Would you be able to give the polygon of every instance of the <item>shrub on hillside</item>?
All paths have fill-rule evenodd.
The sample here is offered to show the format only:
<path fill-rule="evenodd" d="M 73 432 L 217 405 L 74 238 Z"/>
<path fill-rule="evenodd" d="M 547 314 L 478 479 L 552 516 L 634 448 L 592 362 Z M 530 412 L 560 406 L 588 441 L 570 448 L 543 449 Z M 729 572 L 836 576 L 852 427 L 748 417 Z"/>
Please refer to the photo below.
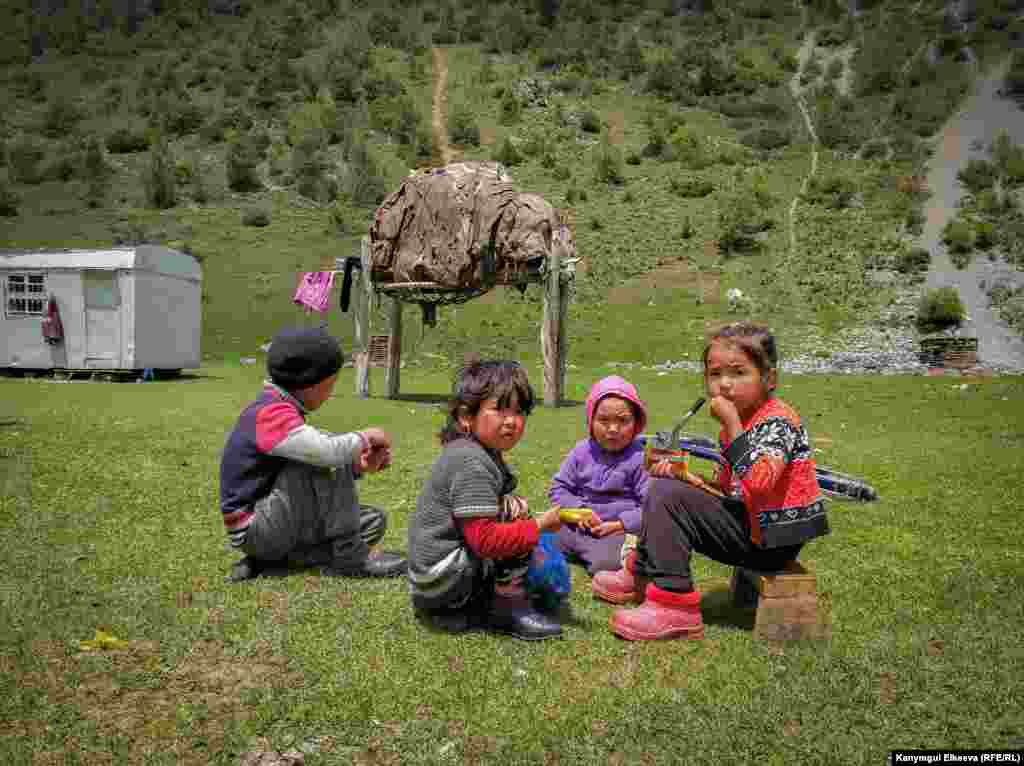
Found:
<path fill-rule="evenodd" d="M 958 172 L 957 177 L 959 182 L 971 193 L 975 195 L 986 189 L 990 188 L 995 184 L 998 174 L 997 169 L 995 165 L 983 159 L 971 159 L 965 167 Z"/>
<path fill-rule="evenodd" d="M 659 131 L 653 131 L 648 141 L 641 150 L 641 156 L 646 157 L 662 157 L 666 150 L 667 145 L 664 134 Z"/>
<path fill-rule="evenodd" d="M 965 254 L 971 252 L 975 245 L 975 232 L 968 222 L 958 218 L 949 221 L 944 228 L 942 234 L 942 239 L 951 254 Z"/>
<path fill-rule="evenodd" d="M 1004 86 L 1006 92 L 1014 96 L 1020 96 L 1024 95 L 1024 50 L 1017 49 L 1013 54 L 1010 67 L 1005 75 Z"/>
<path fill-rule="evenodd" d="M 513 166 L 522 162 L 522 155 L 516 147 L 511 138 L 506 136 L 506 137 L 494 153 L 492 159 L 507 166 Z"/>
<path fill-rule="evenodd" d="M 785 132 L 772 128 L 759 128 L 745 134 L 741 139 L 741 143 L 752 148 L 765 151 L 769 151 L 783 147 L 790 143 L 790 136 Z"/>
<path fill-rule="evenodd" d="M 43 134 L 52 138 L 62 138 L 71 134 L 84 115 L 74 102 L 63 96 L 57 96 L 49 102 L 44 112 L 41 126 Z"/>
<path fill-rule="evenodd" d="M 492 25 L 485 35 L 489 52 L 496 53 L 518 53 L 526 48 L 536 33 L 536 29 L 531 23 L 529 17 L 519 8 L 507 4 L 494 20 Z"/>
<path fill-rule="evenodd" d="M 107 160 L 104 143 L 98 136 L 93 135 L 86 138 L 82 159 L 82 172 L 86 182 L 86 189 L 84 198 L 88 207 L 93 208 L 101 207 L 105 201 L 109 185 L 109 179 L 113 170 Z"/>
<path fill-rule="evenodd" d="M 480 128 L 471 111 L 464 108 L 454 109 L 449 121 L 449 139 L 452 143 L 457 144 L 476 146 L 480 146 Z"/>
<path fill-rule="evenodd" d="M 724 199 L 719 210 L 719 229 L 718 244 L 720 251 L 724 254 L 754 250 L 759 246 L 757 235 L 773 226 L 773 221 L 765 215 L 751 194 L 737 192 Z"/>
<path fill-rule="evenodd" d="M 503 125 L 512 125 L 519 121 L 521 114 L 522 106 L 518 98 L 510 89 L 505 89 L 501 97 L 499 113 L 499 122 Z"/>
<path fill-rule="evenodd" d="M 370 103 L 371 125 L 376 129 L 389 134 L 394 141 L 401 145 L 407 146 L 415 144 L 417 134 L 422 118 L 415 104 L 409 96 L 403 95 L 395 97 L 384 97 Z"/>
<path fill-rule="evenodd" d="M 997 233 L 996 228 L 992 222 L 986 221 L 977 221 L 975 224 L 975 245 L 978 249 L 985 250 L 989 250 L 997 244 Z"/>
<path fill-rule="evenodd" d="M 595 172 L 595 179 L 600 183 L 614 184 L 618 185 L 626 182 L 623 170 L 623 159 L 621 151 L 618 147 L 612 145 L 607 140 L 603 140 L 597 148 Z"/>
<path fill-rule="evenodd" d="M 931 262 L 931 254 L 926 248 L 915 247 L 904 251 L 896 258 L 895 267 L 899 273 L 912 276 L 927 271 Z"/>
<path fill-rule="evenodd" d="M 327 177 L 327 172 L 329 165 L 323 144 L 312 135 L 308 135 L 293 146 L 292 155 L 292 172 L 296 182 L 298 192 L 305 197 L 322 202 L 328 201 L 332 196 Z"/>
<path fill-rule="evenodd" d="M 679 127 L 672 134 L 669 140 L 673 155 L 685 167 L 695 170 L 703 169 L 711 165 L 712 161 L 703 138 L 696 130 L 685 127 Z"/>
<path fill-rule="evenodd" d="M 1024 184 L 1024 147 L 1014 143 L 1006 132 L 1002 132 L 991 145 L 989 150 L 992 160 L 1001 178 L 1004 185 L 1012 188 Z"/>
<path fill-rule="evenodd" d="M 271 220 L 270 212 L 266 208 L 259 206 L 253 206 L 248 208 L 243 212 L 242 219 L 243 226 L 264 227 L 270 224 Z"/>
<path fill-rule="evenodd" d="M 966 313 L 957 289 L 952 287 L 943 287 L 931 290 L 923 295 L 918 307 L 917 324 L 923 328 L 937 328 L 960 324 L 964 320 Z"/>
<path fill-rule="evenodd" d="M 580 116 L 580 128 L 585 132 L 594 134 L 600 133 L 603 128 L 602 120 L 592 110 L 585 110 Z"/>
<path fill-rule="evenodd" d="M 678 179 L 674 177 L 669 180 L 669 190 L 673 193 L 681 197 L 688 198 L 702 198 L 708 196 L 714 191 L 714 184 L 706 179 L 694 178 Z"/>
<path fill-rule="evenodd" d="M 40 165 L 39 174 L 43 181 L 68 181 L 75 177 L 80 168 L 81 160 L 79 151 L 69 143 L 63 143 Z"/>
<path fill-rule="evenodd" d="M 9 217 L 13 217 L 18 215 L 18 207 L 20 203 L 20 198 L 11 187 L 10 177 L 6 170 L 0 170 L 0 216 Z"/>
<path fill-rule="evenodd" d="M 368 145 L 364 136 L 359 135 L 354 137 L 348 153 L 343 175 L 341 191 L 346 194 L 353 203 L 360 205 L 378 205 L 386 194 L 386 178 L 381 164 Z"/>
<path fill-rule="evenodd" d="M 149 148 L 149 139 L 145 131 L 125 126 L 120 126 L 107 136 L 106 143 L 107 150 L 113 154 L 122 154 L 143 152 Z"/>
<path fill-rule="evenodd" d="M 12 181 L 25 184 L 35 184 L 41 181 L 40 165 L 46 153 L 45 145 L 37 139 L 31 136 L 22 134 L 12 140 L 7 147 L 8 164 Z"/>
<path fill-rule="evenodd" d="M 815 39 L 816 44 L 825 47 L 831 47 L 843 45 L 849 40 L 851 30 L 846 24 L 838 23 L 822 28 Z"/>
<path fill-rule="evenodd" d="M 823 178 L 815 177 L 811 179 L 804 197 L 808 203 L 822 205 L 835 210 L 845 209 L 851 205 L 857 193 L 856 187 L 852 180 L 842 175 L 834 174 Z"/>
<path fill-rule="evenodd" d="M 233 191 L 242 192 L 256 191 L 263 188 L 263 182 L 259 175 L 258 168 L 263 159 L 263 154 L 253 138 L 247 135 L 236 138 L 229 146 L 226 158 L 226 170 L 228 187 Z"/>
<path fill-rule="evenodd" d="M 165 138 L 161 137 L 150 147 L 149 160 L 143 174 L 143 183 L 147 202 L 151 207 L 162 209 L 174 207 L 177 202 L 177 191 L 175 169 L 175 162 L 169 145 Z"/>

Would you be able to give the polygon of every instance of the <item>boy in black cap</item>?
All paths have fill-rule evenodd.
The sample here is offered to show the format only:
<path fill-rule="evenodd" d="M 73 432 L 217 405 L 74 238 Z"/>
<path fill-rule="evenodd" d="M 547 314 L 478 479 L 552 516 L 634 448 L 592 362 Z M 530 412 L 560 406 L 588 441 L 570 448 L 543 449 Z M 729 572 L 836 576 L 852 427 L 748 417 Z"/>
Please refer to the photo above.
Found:
<path fill-rule="evenodd" d="M 383 536 L 387 519 L 382 511 L 359 504 L 355 480 L 364 474 L 382 470 L 390 464 L 390 437 L 378 427 L 345 434 L 327 433 L 305 423 L 305 413 L 318 409 L 331 395 L 344 358 L 338 342 L 321 328 L 283 329 L 273 338 L 267 360 L 269 378 L 259 398 L 244 409 L 224 448 L 220 473 L 221 509 L 231 544 L 247 555 L 234 566 L 228 581 L 242 581 L 293 563 L 300 566 L 321 565 L 322 575 L 387 577 L 405 574 L 407 560 L 399 554 L 369 551 Z"/>

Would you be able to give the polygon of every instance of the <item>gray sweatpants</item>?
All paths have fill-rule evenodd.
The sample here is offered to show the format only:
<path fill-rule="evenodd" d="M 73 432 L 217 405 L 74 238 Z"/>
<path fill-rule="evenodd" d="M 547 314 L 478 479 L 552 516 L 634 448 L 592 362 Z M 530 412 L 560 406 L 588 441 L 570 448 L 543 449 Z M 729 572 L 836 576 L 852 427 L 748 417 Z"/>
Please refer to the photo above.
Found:
<path fill-rule="evenodd" d="M 302 566 L 332 564 L 342 567 L 358 565 L 368 557 L 370 547 L 380 541 L 386 529 L 386 517 L 383 511 L 359 504 L 351 472 L 343 470 L 335 471 L 289 460 L 288 465 L 281 471 L 269 494 L 254 504 L 254 514 L 240 550 L 248 555 L 261 560 L 287 560 Z"/>

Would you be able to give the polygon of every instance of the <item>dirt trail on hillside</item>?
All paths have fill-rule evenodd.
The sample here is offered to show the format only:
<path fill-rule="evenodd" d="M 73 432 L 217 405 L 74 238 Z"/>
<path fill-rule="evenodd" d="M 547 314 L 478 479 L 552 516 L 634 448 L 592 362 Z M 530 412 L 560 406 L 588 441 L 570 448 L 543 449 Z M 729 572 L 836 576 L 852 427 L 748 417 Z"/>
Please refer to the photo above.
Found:
<path fill-rule="evenodd" d="M 789 214 L 790 256 L 795 256 L 796 250 L 796 233 L 795 218 L 797 205 L 800 198 L 806 192 L 811 180 L 816 174 L 819 160 L 818 149 L 818 139 L 815 128 L 803 96 L 803 89 L 800 83 L 800 76 L 815 47 L 816 31 L 812 29 L 807 32 L 798 54 L 798 67 L 789 84 L 792 95 L 802 114 L 806 128 L 811 139 L 811 166 L 801 185 L 800 192 L 792 199 Z"/>
<path fill-rule="evenodd" d="M 443 48 L 433 47 L 432 51 L 434 78 L 432 117 L 433 144 L 438 164 L 445 165 L 452 161 L 452 153 L 448 140 L 447 115 L 447 91 L 448 69 L 447 53 Z"/>
<path fill-rule="evenodd" d="M 1007 132 L 1015 143 L 1024 143 L 1024 111 L 1012 100 L 1000 96 L 999 92 L 1009 61 L 1008 57 L 1001 65 L 978 77 L 969 95 L 958 112 L 952 116 L 936 137 L 936 149 L 929 165 L 927 183 L 932 195 L 925 204 L 925 227 L 918 243 L 932 253 L 932 260 L 926 283 L 927 288 L 950 286 L 957 288 L 969 318 L 962 327 L 963 334 L 978 337 L 978 359 L 985 365 L 1024 370 L 1024 340 L 1007 326 L 992 309 L 982 282 L 989 286 L 1003 281 L 1022 282 L 1022 275 L 1002 260 L 990 261 L 984 253 L 976 251 L 969 266 L 961 270 L 954 267 L 942 242 L 942 229 L 956 214 L 963 192 L 956 175 L 971 159 L 987 157 L 986 149 L 1000 132 Z"/>

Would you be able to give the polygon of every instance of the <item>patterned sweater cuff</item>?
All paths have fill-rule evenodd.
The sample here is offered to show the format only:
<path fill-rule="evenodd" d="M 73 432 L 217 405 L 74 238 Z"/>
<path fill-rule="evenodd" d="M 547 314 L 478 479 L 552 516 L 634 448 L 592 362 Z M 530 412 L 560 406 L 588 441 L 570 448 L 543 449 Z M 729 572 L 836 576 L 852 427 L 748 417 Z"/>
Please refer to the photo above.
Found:
<path fill-rule="evenodd" d="M 747 458 L 753 448 L 748 432 L 744 432 L 733 440 L 727 449 L 723 452 L 723 456 L 735 472 L 745 463 L 747 462 Z"/>

